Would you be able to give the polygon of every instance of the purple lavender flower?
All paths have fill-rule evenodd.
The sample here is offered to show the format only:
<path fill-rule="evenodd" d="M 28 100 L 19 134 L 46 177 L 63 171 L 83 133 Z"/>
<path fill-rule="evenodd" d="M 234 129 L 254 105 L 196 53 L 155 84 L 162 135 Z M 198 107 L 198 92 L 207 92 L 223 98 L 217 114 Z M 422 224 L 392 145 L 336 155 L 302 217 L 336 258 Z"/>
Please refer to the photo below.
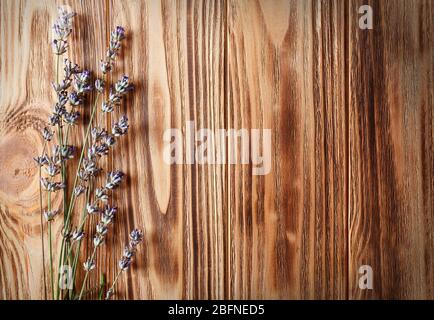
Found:
<path fill-rule="evenodd" d="M 69 159 L 72 159 L 74 156 L 75 151 L 75 147 L 70 145 L 62 145 L 60 149 L 61 158 L 64 162 L 65 161 Z"/>
<path fill-rule="evenodd" d="M 118 264 L 121 270 L 124 271 L 128 269 L 131 264 L 133 256 L 135 255 L 137 247 L 138 244 L 143 241 L 143 233 L 141 230 L 135 229 L 131 231 L 130 236 L 130 240 L 129 245 L 124 248 L 123 255 L 121 259 L 119 260 Z"/>
<path fill-rule="evenodd" d="M 90 83 L 90 72 L 86 70 L 82 72 L 77 74 L 74 74 L 74 88 L 78 94 L 83 94 L 92 90 L 92 86 Z"/>
<path fill-rule="evenodd" d="M 103 74 L 107 74 L 106 73 L 111 71 L 112 69 L 112 63 L 109 61 L 101 61 L 100 65 L 100 69 Z"/>
<path fill-rule="evenodd" d="M 85 262 L 83 264 L 84 270 L 88 272 L 94 269 L 96 265 L 95 266 L 95 261 L 90 259 L 90 258 Z"/>
<path fill-rule="evenodd" d="M 127 133 L 129 125 L 128 123 L 128 119 L 124 114 L 119 121 L 119 122 L 113 124 L 112 130 L 112 134 L 116 137 L 118 137 Z"/>
<path fill-rule="evenodd" d="M 93 127 L 91 130 L 91 131 L 92 140 L 95 142 L 101 141 L 107 134 L 107 132 L 103 127 L 102 129 L 98 127 Z"/>
<path fill-rule="evenodd" d="M 106 55 L 108 59 L 113 60 L 115 59 L 118 51 L 119 51 L 121 44 L 120 42 L 125 38 L 125 31 L 123 27 L 117 26 L 111 33 L 110 39 L 110 43 L 109 48 Z"/>
<path fill-rule="evenodd" d="M 126 271 L 129 267 L 131 264 L 132 260 L 129 258 L 123 256 L 119 261 L 118 263 L 119 267 L 122 271 Z"/>
<path fill-rule="evenodd" d="M 67 112 L 64 116 L 64 122 L 70 125 L 75 125 L 77 121 L 80 116 L 80 113 L 77 111 L 72 111 L 68 113 Z"/>
<path fill-rule="evenodd" d="M 101 108 L 102 112 L 107 113 L 113 112 L 114 108 L 113 104 L 112 104 L 108 102 L 103 102 Z"/>
<path fill-rule="evenodd" d="M 54 133 L 50 128 L 46 127 L 44 127 L 42 131 L 42 136 L 45 141 L 51 141 L 52 137 L 53 137 Z"/>
<path fill-rule="evenodd" d="M 58 97 L 58 102 L 55 104 L 59 106 L 59 108 L 60 108 L 66 112 L 65 105 L 67 104 L 68 100 L 68 95 L 66 91 L 60 91 L 62 92 L 58 92 L 57 99 Z"/>
<path fill-rule="evenodd" d="M 78 176 L 80 180 L 84 181 L 88 181 L 90 176 L 88 172 L 82 169 L 80 169 L 78 173 Z"/>
<path fill-rule="evenodd" d="M 84 193 L 84 192 L 86 188 L 82 185 L 78 185 L 78 186 L 74 188 L 74 193 L 76 197 Z"/>
<path fill-rule="evenodd" d="M 101 91 L 102 93 L 105 87 L 105 83 L 104 80 L 100 79 L 97 79 L 95 82 L 95 87 L 97 91 L 101 93 Z"/>
<path fill-rule="evenodd" d="M 102 222 L 99 222 L 96 227 L 96 232 L 101 236 L 105 236 L 107 234 L 108 230 L 107 225 Z"/>
<path fill-rule="evenodd" d="M 69 97 L 69 101 L 72 106 L 77 106 L 82 104 L 83 102 L 83 100 L 78 93 L 73 91 L 73 92 L 70 93 Z"/>
<path fill-rule="evenodd" d="M 93 204 L 88 204 L 86 205 L 86 209 L 89 215 L 90 214 L 98 214 L 102 211 L 101 210 L 97 205 Z"/>
<path fill-rule="evenodd" d="M 109 173 L 108 176 L 107 182 L 105 186 L 106 188 L 111 190 L 119 186 L 122 181 L 124 175 L 125 174 L 118 170 L 116 170 Z"/>
<path fill-rule="evenodd" d="M 49 162 L 48 156 L 45 153 L 44 155 L 36 157 L 34 159 L 39 166 L 42 166 L 48 164 Z"/>
<path fill-rule="evenodd" d="M 108 154 L 109 146 L 105 144 L 101 144 L 96 146 L 95 145 L 95 149 L 96 155 L 100 157 L 104 155 Z"/>
<path fill-rule="evenodd" d="M 138 229 L 133 229 L 130 234 L 130 238 L 131 242 L 132 242 L 137 245 L 139 243 L 143 240 L 143 233 L 142 231 Z"/>
<path fill-rule="evenodd" d="M 87 159 L 87 158 L 83 160 L 83 165 L 82 163 L 83 169 L 89 176 L 95 177 L 98 174 L 100 170 L 97 166 L 96 162 L 92 159 Z"/>
<path fill-rule="evenodd" d="M 111 33 L 111 41 L 122 41 L 125 37 L 125 31 L 123 27 L 119 26 L 117 26 Z"/>
<path fill-rule="evenodd" d="M 117 207 L 111 207 L 110 205 L 106 205 L 103 211 L 101 220 L 105 225 L 109 225 L 113 220 L 117 212 Z"/>
<path fill-rule="evenodd" d="M 136 247 L 127 246 L 124 248 L 123 255 L 124 257 L 129 259 L 133 259 L 131 258 L 134 257 L 136 251 Z"/>
<path fill-rule="evenodd" d="M 99 201 L 107 202 L 109 197 L 106 189 L 104 188 L 97 188 L 95 191 L 95 195 L 96 199 L 101 200 Z"/>
<path fill-rule="evenodd" d="M 51 163 L 49 165 L 45 167 L 45 169 L 48 175 L 52 177 L 53 177 L 59 174 L 60 172 L 60 168 L 57 164 Z"/>
<path fill-rule="evenodd" d="M 56 39 L 52 41 L 52 43 L 53 53 L 56 55 L 62 55 L 67 52 L 68 47 L 68 43 L 64 40 L 58 39 Z"/>
<path fill-rule="evenodd" d="M 68 80 L 63 80 L 58 84 L 52 82 L 52 86 L 56 93 L 59 93 L 69 88 L 70 84 L 70 81 Z"/>
<path fill-rule="evenodd" d="M 85 233 L 83 231 L 75 229 L 72 234 L 71 237 L 72 241 L 78 241 L 82 239 L 85 235 Z"/>
<path fill-rule="evenodd" d="M 65 58 L 64 61 L 64 67 L 65 77 L 66 79 L 70 79 L 72 75 L 76 74 L 81 72 L 80 67 L 76 64 L 72 63 L 69 59 Z"/>
<path fill-rule="evenodd" d="M 93 242 L 94 246 L 97 247 L 101 246 L 104 242 L 104 236 L 100 234 L 97 233 L 94 237 Z"/>
<path fill-rule="evenodd" d="M 115 91 L 114 91 L 111 89 L 110 91 L 108 103 L 114 106 L 118 106 L 120 104 L 121 100 L 121 96 Z"/>
<path fill-rule="evenodd" d="M 116 58 L 120 49 L 121 45 L 121 41 L 125 38 L 125 31 L 123 27 L 118 26 L 111 32 L 109 48 L 106 53 L 106 59 L 102 61 L 101 62 L 100 68 L 103 74 L 107 74 L 106 73 L 111 71 L 113 66 L 113 62 Z"/>
<path fill-rule="evenodd" d="M 49 116 L 49 123 L 51 126 L 55 126 L 59 124 L 60 122 L 60 118 L 57 114 L 53 114 Z"/>
<path fill-rule="evenodd" d="M 62 116 L 67 113 L 65 105 L 62 103 L 56 103 L 54 107 L 53 114 L 58 115 L 59 117 L 63 117 Z"/>
<path fill-rule="evenodd" d="M 59 7 L 58 10 L 58 16 L 52 28 L 54 32 L 58 39 L 60 39 L 64 40 L 69 36 L 72 31 L 72 19 L 75 15 L 75 13 L 73 12 L 68 12 L 64 9 L 66 8 Z"/>
<path fill-rule="evenodd" d="M 132 84 L 130 84 L 128 76 L 124 75 L 121 79 L 116 82 L 115 87 L 115 91 L 119 94 L 124 94 L 128 92 L 129 91 L 133 90 L 133 88 L 134 88 Z"/>
<path fill-rule="evenodd" d="M 51 192 L 55 192 L 64 188 L 65 188 L 65 185 L 63 183 L 59 182 L 53 182 L 43 177 L 41 179 L 41 186 L 46 190 Z"/>
<path fill-rule="evenodd" d="M 50 211 L 44 211 L 43 215 L 47 222 L 48 221 L 53 221 L 56 215 L 58 215 L 59 212 L 57 210 L 54 210 Z"/>
<path fill-rule="evenodd" d="M 103 140 L 103 143 L 110 147 L 114 145 L 116 141 L 114 137 L 115 136 L 113 136 L 109 134 L 108 134 L 104 136 L 102 142 Z"/>

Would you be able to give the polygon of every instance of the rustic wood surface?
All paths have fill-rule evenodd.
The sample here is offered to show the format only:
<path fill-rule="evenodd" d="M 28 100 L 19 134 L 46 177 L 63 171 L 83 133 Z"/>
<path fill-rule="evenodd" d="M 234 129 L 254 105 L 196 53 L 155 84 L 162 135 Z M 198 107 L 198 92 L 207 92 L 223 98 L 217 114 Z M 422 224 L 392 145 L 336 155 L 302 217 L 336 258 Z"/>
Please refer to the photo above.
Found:
<path fill-rule="evenodd" d="M 117 299 L 311 299 L 434 298 L 434 134 L 433 130 L 434 58 L 434 2 L 430 0 L 343 1 L 225 0 L 216 1 L 158 0 L 57 1 L 1 0 L 0 5 L 0 239 L 0 299 L 44 299 L 38 183 L 38 170 L 31 158 L 43 150 L 39 133 L 55 101 L 50 83 L 55 78 L 56 62 L 50 48 L 51 28 L 59 4 L 67 4 L 77 13 L 68 56 L 84 67 L 97 70 L 107 44 L 111 27 L 124 25 L 129 35 L 111 80 L 128 73 L 137 88 L 121 107 L 131 120 L 130 134 L 117 145 L 112 159 L 104 163 L 105 168 L 119 168 L 127 172 L 127 184 L 115 195 L 120 215 L 107 240 L 108 251 L 101 250 L 89 288 L 96 286 L 101 271 L 112 281 L 128 232 L 136 225 L 144 230 L 145 240 L 130 271 L 119 282 Z M 193 119 L 197 128 L 272 129 L 271 170 L 267 176 L 252 175 L 252 165 L 167 165 L 163 160 L 163 131 L 168 128 L 182 128 Z M 359 30 L 358 7 L 370 3 L 374 12 L 374 30 Z M 358 285 L 360 265 L 373 267 L 373 290 L 361 290 Z M 75 142 L 83 135 L 82 128 L 72 133 Z M 59 242 L 61 227 L 60 222 L 54 228 Z M 61 207 L 60 193 L 54 202 Z M 109 127 L 113 119 L 104 119 Z"/>
<path fill-rule="evenodd" d="M 347 281 L 347 250 L 346 171 L 346 124 L 344 68 L 344 33 L 337 32 L 344 29 L 344 9 L 342 1 L 313 2 L 297 1 L 244 1 L 232 0 L 228 7 L 228 88 L 229 128 L 272 128 L 272 171 L 266 176 L 251 176 L 251 167 L 242 164 L 229 168 L 229 202 L 230 258 L 228 276 L 230 283 L 230 298 L 345 298 Z"/>
<path fill-rule="evenodd" d="M 433 109 L 434 79 L 434 1 L 379 1 L 371 2 L 375 15 L 375 27 L 369 34 L 359 30 L 357 19 L 350 19 L 349 32 L 349 80 L 350 140 L 350 197 L 349 218 L 350 224 L 349 241 L 350 245 L 349 292 L 350 298 L 378 298 L 411 299 L 434 298 L 434 164 Z M 359 290 L 357 283 L 359 265 L 370 264 L 375 273 L 374 290 Z M 366 1 L 352 1 L 350 7 L 351 12 Z"/>

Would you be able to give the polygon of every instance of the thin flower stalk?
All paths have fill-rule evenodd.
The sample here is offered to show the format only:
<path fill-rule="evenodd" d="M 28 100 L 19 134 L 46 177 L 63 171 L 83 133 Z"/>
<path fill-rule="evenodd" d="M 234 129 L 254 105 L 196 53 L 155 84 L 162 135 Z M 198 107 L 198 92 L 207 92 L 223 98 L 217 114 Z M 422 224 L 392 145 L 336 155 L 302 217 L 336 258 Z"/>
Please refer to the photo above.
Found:
<path fill-rule="evenodd" d="M 51 285 L 52 297 L 54 300 L 54 282 L 53 263 L 53 255 L 52 250 L 53 252 L 52 239 L 52 224 L 50 219 L 48 222 L 49 242 L 49 249 L 50 269 L 50 279 Z M 48 191 L 48 211 L 51 211 L 51 193 L 52 192 Z"/>
<path fill-rule="evenodd" d="M 130 234 L 130 240 L 128 244 L 125 248 L 122 256 L 118 263 L 119 269 L 118 273 L 116 275 L 111 287 L 109 289 L 106 294 L 106 300 L 109 300 L 114 294 L 114 290 L 118 280 L 121 273 L 128 270 L 137 251 L 137 247 L 143 240 L 143 232 L 137 229 L 133 229 Z"/>
<path fill-rule="evenodd" d="M 45 255 L 44 232 L 44 225 L 43 221 L 44 217 L 43 212 L 43 195 L 42 190 L 41 183 L 39 183 L 39 193 L 40 215 L 41 238 L 42 258 L 43 273 L 44 291 L 44 298 L 47 299 L 47 291 L 46 276 L 45 259 Z M 38 164 L 38 181 L 41 181 L 42 175 L 42 166 L 45 161 L 46 158 L 44 157 L 47 144 L 47 141 L 43 135 L 44 139 L 44 143 L 42 152 L 41 156 L 38 157 L 34 159 Z"/>

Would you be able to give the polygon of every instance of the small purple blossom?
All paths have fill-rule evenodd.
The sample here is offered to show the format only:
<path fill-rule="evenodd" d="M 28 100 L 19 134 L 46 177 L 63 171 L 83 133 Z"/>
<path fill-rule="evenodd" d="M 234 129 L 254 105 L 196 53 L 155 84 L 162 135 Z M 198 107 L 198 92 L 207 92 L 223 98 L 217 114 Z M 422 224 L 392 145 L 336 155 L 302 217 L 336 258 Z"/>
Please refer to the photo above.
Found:
<path fill-rule="evenodd" d="M 104 80 L 100 79 L 97 79 L 95 82 L 95 87 L 97 91 L 101 93 L 101 91 L 102 93 L 105 87 L 105 83 Z"/>
<path fill-rule="evenodd" d="M 70 93 L 69 97 L 69 101 L 72 106 L 77 106 L 82 104 L 83 103 L 83 99 L 81 97 L 78 93 L 73 91 L 73 92 Z"/>
<path fill-rule="evenodd" d="M 80 241 L 85 235 L 85 233 L 81 230 L 76 230 L 78 229 L 74 230 L 71 236 L 72 241 Z"/>
<path fill-rule="evenodd" d="M 92 90 L 92 86 L 90 83 L 90 72 L 86 70 L 82 72 L 77 74 L 74 74 L 74 88 L 78 94 L 83 94 Z"/>
<path fill-rule="evenodd" d="M 116 82 L 115 87 L 115 91 L 119 94 L 124 94 L 134 89 L 133 85 L 129 83 L 129 77 L 125 75 L 121 78 L 121 79 Z"/>
<path fill-rule="evenodd" d="M 53 182 L 46 178 L 42 177 L 41 180 L 41 186 L 46 190 L 50 192 L 55 192 L 64 188 L 65 188 L 65 184 L 64 184 L 60 182 Z"/>
<path fill-rule="evenodd" d="M 48 221 L 53 221 L 56 215 L 58 215 L 59 212 L 57 210 L 54 210 L 50 211 L 44 211 L 43 215 L 47 222 Z"/>
<path fill-rule="evenodd" d="M 123 135 L 127 133 L 129 127 L 128 120 L 128 119 L 124 114 L 118 122 L 114 123 L 112 129 L 112 134 L 116 137 L 122 136 Z"/>
<path fill-rule="evenodd" d="M 96 265 L 95 266 L 95 261 L 90 259 L 90 258 L 85 262 L 83 264 L 84 270 L 88 272 L 94 269 Z"/>
<path fill-rule="evenodd" d="M 44 127 L 42 131 L 42 136 L 45 141 L 51 141 L 52 137 L 53 137 L 54 133 L 50 128 L 46 127 Z"/>
<path fill-rule="evenodd" d="M 45 153 L 44 155 L 36 157 L 34 159 L 39 166 L 41 166 L 45 165 L 49 163 L 49 159 L 47 155 Z"/>
<path fill-rule="evenodd" d="M 52 43 L 53 53 L 56 55 L 62 55 L 67 52 L 68 47 L 68 43 L 64 40 L 58 39 L 56 39 L 52 41 Z"/>
<path fill-rule="evenodd" d="M 114 170 L 116 171 L 113 171 L 108 174 L 107 182 L 105 186 L 108 189 L 113 189 L 119 186 L 123 179 L 124 175 L 125 174 L 118 170 Z"/>
<path fill-rule="evenodd" d="M 62 7 L 58 7 L 58 16 L 52 28 L 54 33 L 57 37 L 59 39 L 64 40 L 69 36 L 72 31 L 72 19 L 75 15 L 75 13 L 66 11 L 66 9 Z"/>

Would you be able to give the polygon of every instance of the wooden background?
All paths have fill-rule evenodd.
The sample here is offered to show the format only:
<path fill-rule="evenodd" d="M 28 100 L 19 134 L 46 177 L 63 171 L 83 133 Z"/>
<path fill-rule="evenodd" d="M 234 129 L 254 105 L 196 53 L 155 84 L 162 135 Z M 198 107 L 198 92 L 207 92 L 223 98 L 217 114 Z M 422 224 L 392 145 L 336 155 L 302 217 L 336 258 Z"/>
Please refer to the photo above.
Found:
<path fill-rule="evenodd" d="M 32 158 L 41 151 L 42 143 L 38 133 L 50 111 L 54 98 L 50 85 L 55 73 L 55 61 L 49 45 L 51 27 L 58 4 L 67 4 L 77 12 L 69 57 L 82 66 L 96 70 L 106 47 L 110 29 L 117 24 L 124 25 L 128 32 L 127 44 L 113 78 L 125 72 L 132 77 L 137 89 L 123 107 L 132 122 L 130 133 L 106 167 L 121 168 L 128 174 L 127 185 L 116 196 L 122 212 L 108 239 L 109 252 L 98 255 L 98 269 L 112 279 L 128 231 L 135 225 L 145 229 L 145 241 L 130 272 L 120 280 L 118 299 L 207 299 L 211 298 L 310 299 L 434 298 L 434 134 L 433 130 L 434 58 L 434 0 L 358 0 L 296 1 L 264 0 L 170 1 L 0 0 L 0 299 L 43 298 L 43 290 L 38 196 L 38 173 Z M 188 120 L 195 120 L 197 128 L 268 128 L 272 130 L 272 170 L 267 176 L 253 176 L 251 165 L 164 165 L 162 132 L 169 127 L 182 128 Z M 374 11 L 374 30 L 360 30 L 358 7 L 370 3 Z M 365 264 L 371 265 L 374 273 L 373 291 L 358 288 L 358 268 Z M 55 228 L 60 239 L 60 224 Z"/>

